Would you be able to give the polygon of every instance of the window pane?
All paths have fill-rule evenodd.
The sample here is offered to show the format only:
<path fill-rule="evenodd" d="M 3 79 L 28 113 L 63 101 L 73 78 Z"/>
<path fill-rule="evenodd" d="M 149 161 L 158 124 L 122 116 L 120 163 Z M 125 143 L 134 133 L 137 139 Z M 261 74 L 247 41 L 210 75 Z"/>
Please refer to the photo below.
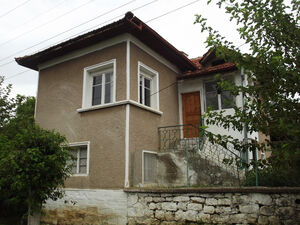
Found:
<path fill-rule="evenodd" d="M 206 95 L 206 109 L 210 108 L 209 107 L 213 110 L 217 110 L 218 108 L 218 96 L 216 91 L 214 92 L 207 92 Z"/>
<path fill-rule="evenodd" d="M 146 78 L 144 80 L 145 84 L 145 88 L 151 89 L 150 88 L 150 86 L 151 80 Z"/>
<path fill-rule="evenodd" d="M 98 85 L 100 86 L 95 86 L 93 87 L 92 100 L 92 105 L 97 105 L 101 104 L 102 87 L 102 85 Z"/>
<path fill-rule="evenodd" d="M 77 168 L 76 170 L 77 166 L 77 155 L 78 149 L 76 147 L 72 147 L 70 151 L 70 152 L 73 157 L 73 159 L 72 159 L 68 162 L 69 166 L 71 164 L 73 165 L 72 169 L 71 173 L 72 171 L 72 175 L 73 174 L 77 173 Z"/>
<path fill-rule="evenodd" d="M 206 99 L 206 109 L 210 108 L 209 107 L 214 110 L 217 110 L 218 108 L 218 101 L 217 86 L 217 82 L 207 82 L 209 83 L 205 83 Z"/>
<path fill-rule="evenodd" d="M 106 83 L 105 86 L 105 99 L 104 103 L 108 103 L 112 102 L 112 95 L 111 97 L 112 91 L 112 83 Z"/>
<path fill-rule="evenodd" d="M 140 99 L 139 97 L 140 101 L 139 101 L 142 105 L 143 103 L 143 78 L 141 75 L 140 77 L 139 92 L 140 97 L 139 95 Z"/>
<path fill-rule="evenodd" d="M 157 155 L 152 153 L 146 153 L 145 151 L 144 156 L 144 182 L 155 182 L 156 178 L 157 160 Z"/>
<path fill-rule="evenodd" d="M 87 167 L 85 166 L 80 166 L 79 169 L 79 173 L 83 174 L 87 173 Z"/>
<path fill-rule="evenodd" d="M 110 83 L 112 80 L 112 72 L 109 72 L 105 74 L 105 83 Z"/>
<path fill-rule="evenodd" d="M 87 147 L 85 146 L 81 146 L 80 149 L 80 158 L 87 158 Z"/>
<path fill-rule="evenodd" d="M 87 159 L 80 159 L 79 164 L 81 166 L 86 166 L 87 164 Z"/>
<path fill-rule="evenodd" d="M 103 84 L 102 83 L 102 75 L 97 75 L 99 76 L 94 76 L 93 79 L 93 85 Z"/>
<path fill-rule="evenodd" d="M 150 99 L 151 101 L 150 93 L 150 89 L 146 89 L 145 87 L 145 105 L 150 107 L 151 105 Z"/>
<path fill-rule="evenodd" d="M 217 91 L 217 82 L 209 82 L 205 84 L 205 88 L 206 92 L 213 92 Z"/>
<path fill-rule="evenodd" d="M 222 91 L 221 93 L 221 97 L 222 109 L 224 109 L 233 108 L 235 104 L 235 97 L 229 92 L 231 91 Z"/>

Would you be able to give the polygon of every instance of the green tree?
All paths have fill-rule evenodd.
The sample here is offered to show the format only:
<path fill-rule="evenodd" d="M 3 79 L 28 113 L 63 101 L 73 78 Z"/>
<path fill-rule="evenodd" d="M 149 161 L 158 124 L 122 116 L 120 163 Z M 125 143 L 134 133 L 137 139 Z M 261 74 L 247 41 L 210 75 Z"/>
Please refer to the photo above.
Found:
<path fill-rule="evenodd" d="M 240 151 L 253 150 L 258 149 L 263 151 L 272 150 L 272 155 L 267 162 L 260 164 L 263 169 L 263 175 L 271 177 L 272 181 L 263 184 L 265 179 L 260 180 L 261 184 L 276 186 L 281 185 L 300 185 L 300 95 L 300 34 L 299 21 L 300 5 L 299 1 L 291 0 L 289 4 L 282 0 L 246 0 L 242 1 L 236 0 L 215 0 L 216 4 L 221 8 L 225 8 L 225 12 L 230 15 L 232 20 L 236 23 L 240 38 L 250 50 L 242 53 L 240 46 L 236 46 L 207 24 L 207 20 L 200 15 L 196 15 L 196 23 L 200 23 L 203 32 L 208 32 L 208 37 L 206 41 L 208 47 L 215 48 L 217 56 L 231 62 L 236 62 L 237 67 L 244 75 L 243 77 L 250 85 L 231 85 L 222 79 L 220 85 L 225 89 L 229 90 L 235 95 L 242 93 L 244 97 L 244 104 L 243 108 L 235 107 L 235 114 L 224 116 L 222 112 L 210 111 L 205 115 L 208 124 L 215 124 L 226 128 L 230 127 L 241 132 L 245 129 L 249 132 L 261 132 L 269 137 L 264 143 L 260 143 L 256 140 L 240 142 L 229 135 L 225 136 L 217 136 L 217 141 L 224 144 L 231 143 Z M 208 4 L 213 1 L 209 0 Z"/>
<path fill-rule="evenodd" d="M 9 120 L 12 116 L 15 106 L 15 104 L 14 99 L 10 98 L 10 95 L 12 86 L 10 85 L 3 87 L 4 80 L 4 76 L 0 76 L 0 132 L 2 131 L 4 127 L 9 121 Z"/>
<path fill-rule="evenodd" d="M 8 108 L 12 111 L 9 115 L 3 110 L 5 117 L 3 116 L 5 123 L 2 124 L 0 135 L 0 198 L 5 201 L 1 203 L 14 207 L 18 204 L 23 204 L 28 210 L 28 224 L 32 224 L 32 212 L 39 212 L 43 203 L 48 199 L 55 200 L 63 196 L 63 188 L 65 179 L 70 175 L 72 165 L 68 163 L 71 158 L 70 152 L 66 146 L 66 138 L 55 131 L 51 131 L 40 128 L 34 121 L 34 108 L 35 98 L 31 97 L 17 96 L 16 99 L 5 98 L 6 103 L 2 105 L 14 105 L 14 107 Z M 0 99 L 2 99 L 3 92 L 0 92 Z"/>

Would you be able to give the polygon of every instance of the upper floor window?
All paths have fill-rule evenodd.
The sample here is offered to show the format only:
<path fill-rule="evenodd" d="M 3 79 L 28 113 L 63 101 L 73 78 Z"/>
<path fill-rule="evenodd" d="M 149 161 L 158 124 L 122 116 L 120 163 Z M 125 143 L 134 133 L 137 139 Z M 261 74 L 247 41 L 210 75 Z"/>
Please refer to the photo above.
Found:
<path fill-rule="evenodd" d="M 102 71 L 93 75 L 93 80 L 92 99 L 92 105 L 98 105 L 112 102 L 113 79 L 113 71 L 109 70 L 107 71 Z"/>
<path fill-rule="evenodd" d="M 138 91 L 139 103 L 140 103 L 146 106 L 154 108 L 158 110 L 159 110 L 159 103 L 158 82 L 158 72 L 155 71 L 149 67 L 140 62 L 138 64 L 138 82 L 139 86 Z"/>
<path fill-rule="evenodd" d="M 87 108 L 92 106 L 101 105 L 109 103 L 115 102 L 115 95 L 116 89 L 115 85 L 116 81 L 116 59 L 98 64 L 88 67 L 84 69 L 84 76 L 83 99 L 83 108 Z"/>
<path fill-rule="evenodd" d="M 205 85 L 206 106 L 206 111 L 209 107 L 210 108 L 213 110 L 217 110 L 233 108 L 235 105 L 235 97 L 227 90 L 222 90 L 217 81 L 213 81 L 211 82 L 206 82 Z"/>
<path fill-rule="evenodd" d="M 70 144 L 70 151 L 74 158 L 72 164 L 73 162 L 72 174 L 75 175 L 87 175 L 89 170 L 89 143 L 87 142 L 83 142 L 81 143 L 76 143 Z"/>
<path fill-rule="evenodd" d="M 151 105 L 151 87 L 153 90 L 152 84 L 151 86 L 152 80 L 152 78 L 142 73 L 141 72 L 140 79 L 140 86 L 139 84 L 140 92 L 140 103 L 150 107 Z"/>

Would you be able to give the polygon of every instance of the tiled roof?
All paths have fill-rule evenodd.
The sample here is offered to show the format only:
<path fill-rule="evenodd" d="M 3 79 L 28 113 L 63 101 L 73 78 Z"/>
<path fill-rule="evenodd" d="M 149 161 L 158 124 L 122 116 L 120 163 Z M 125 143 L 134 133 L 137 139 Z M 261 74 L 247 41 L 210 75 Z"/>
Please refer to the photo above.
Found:
<path fill-rule="evenodd" d="M 112 23 L 105 26 L 56 45 L 32 55 L 16 58 L 17 63 L 23 66 L 36 70 L 38 70 L 38 66 L 42 63 L 64 55 L 76 50 L 81 49 L 111 38 L 124 33 L 128 33 L 134 36 L 162 56 L 178 67 L 183 72 L 197 69 L 193 62 L 157 33 L 147 25 L 136 17 L 130 12 L 128 12 L 123 19 Z"/>
<path fill-rule="evenodd" d="M 200 62 L 203 57 L 201 56 L 198 57 L 190 59 L 195 65 L 198 69 L 203 67 L 201 63 Z"/>
<path fill-rule="evenodd" d="M 234 63 L 226 62 L 224 63 L 219 65 L 213 66 L 204 67 L 199 69 L 195 71 L 191 71 L 184 73 L 178 77 L 179 80 L 186 79 L 194 78 L 196 77 L 200 77 L 204 75 L 212 74 L 216 73 L 233 71 L 237 69 L 236 64 Z M 193 60 L 192 60 L 193 62 L 195 61 Z"/>

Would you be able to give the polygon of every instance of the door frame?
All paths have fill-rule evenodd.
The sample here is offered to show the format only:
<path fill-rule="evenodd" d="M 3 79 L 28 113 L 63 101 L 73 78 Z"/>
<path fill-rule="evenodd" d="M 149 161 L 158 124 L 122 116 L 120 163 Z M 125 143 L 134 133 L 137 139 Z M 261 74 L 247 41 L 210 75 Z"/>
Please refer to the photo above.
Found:
<path fill-rule="evenodd" d="M 205 112 L 204 111 L 205 102 L 204 93 L 204 89 L 203 82 L 204 84 L 204 79 L 198 79 L 187 80 L 183 80 L 178 83 L 178 103 L 179 121 L 179 125 L 183 125 L 183 121 L 182 102 L 182 94 L 194 92 L 199 91 L 200 95 L 200 100 L 201 114 L 202 116 Z M 181 132 L 181 138 L 183 138 L 183 132 Z"/>
<path fill-rule="evenodd" d="M 183 93 L 180 94 L 181 102 L 181 111 L 182 121 L 182 125 L 188 124 L 190 124 L 186 122 L 183 124 L 184 115 L 183 114 L 184 109 L 182 108 L 184 108 L 182 102 L 183 104 L 183 96 L 187 94 L 194 95 L 192 96 L 197 96 L 198 92 L 199 94 L 199 99 L 200 115 L 200 120 L 201 118 L 202 113 L 201 100 L 201 96 L 200 91 L 196 90 L 198 91 L 187 92 Z M 189 137 L 184 137 L 184 133 L 182 128 L 181 130 L 181 139 L 184 138 L 191 138 Z"/>

